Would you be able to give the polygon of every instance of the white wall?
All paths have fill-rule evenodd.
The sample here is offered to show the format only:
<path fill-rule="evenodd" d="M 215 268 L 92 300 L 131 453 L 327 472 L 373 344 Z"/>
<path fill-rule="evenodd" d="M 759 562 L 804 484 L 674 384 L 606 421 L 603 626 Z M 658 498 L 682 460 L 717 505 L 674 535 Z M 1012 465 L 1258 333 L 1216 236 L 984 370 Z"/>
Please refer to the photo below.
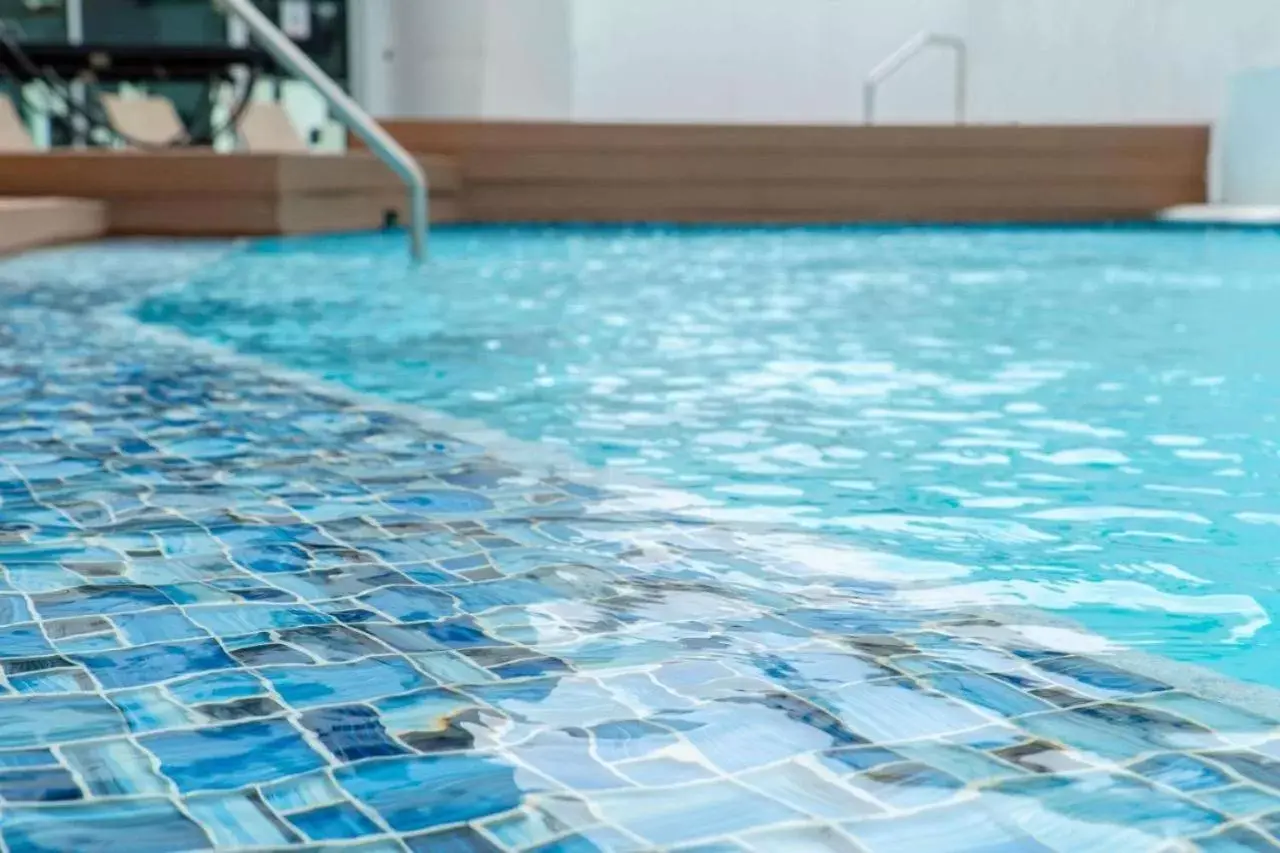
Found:
<path fill-rule="evenodd" d="M 572 0 L 359 0 L 352 4 L 353 88 L 358 98 L 374 115 L 411 117 L 564 118 L 572 113 Z"/>
<path fill-rule="evenodd" d="M 990 122 L 1121 122 L 1204 121 L 1219 116 L 1231 74 L 1256 65 L 1280 64 L 1280 3 L 1275 0 L 360 0 L 352 5 L 356 20 L 355 89 L 378 115 L 609 120 L 860 122 L 862 80 L 871 67 L 919 29 L 963 35 L 971 47 L 971 119 Z M 951 121 L 953 68 L 942 52 L 923 57 L 883 87 L 879 118 L 886 122 Z"/>
<path fill-rule="evenodd" d="M 858 121 L 861 116 L 859 89 L 867 70 L 914 32 L 923 28 L 955 33 L 968 39 L 972 60 L 971 117 L 978 122 L 1071 122 L 1207 120 L 1220 114 L 1230 73 L 1253 65 L 1280 63 L 1280 4 L 1272 0 L 695 0 L 577 0 L 574 21 L 575 60 L 573 114 L 578 119 L 758 121 Z M 941 53 L 908 68 L 884 88 L 880 107 L 882 121 L 949 121 L 951 68 Z"/>

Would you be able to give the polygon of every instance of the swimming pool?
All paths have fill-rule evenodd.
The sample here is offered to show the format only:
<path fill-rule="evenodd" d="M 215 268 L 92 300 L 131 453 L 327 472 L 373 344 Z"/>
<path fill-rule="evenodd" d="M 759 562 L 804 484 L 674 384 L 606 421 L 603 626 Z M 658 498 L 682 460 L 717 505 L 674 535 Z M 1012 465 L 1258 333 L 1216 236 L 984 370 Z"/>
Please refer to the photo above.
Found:
<path fill-rule="evenodd" d="M 428 270 L 407 269 L 393 237 L 363 236 L 239 246 L 99 246 L 31 256 L 0 264 L 5 309 L 0 324 L 0 837 L 8 851 L 312 846 L 367 850 L 1047 851 L 1275 848 L 1280 825 L 1280 706 L 1267 663 L 1275 489 L 1269 322 L 1277 234 L 1148 229 L 672 230 L 444 230 Z"/>
<path fill-rule="evenodd" d="M 890 230 L 493 230 L 441 232 L 429 274 L 406 274 L 390 237 L 355 238 L 234 256 L 182 290 L 142 305 L 143 319 L 174 325 L 380 395 L 480 420 L 521 438 L 561 444 L 588 463 L 647 477 L 699 495 L 714 518 L 755 525 L 791 525 L 840 537 L 888 555 L 894 580 L 918 582 L 917 600 L 981 607 L 1024 604 L 1058 612 L 1120 642 L 1215 667 L 1234 676 L 1280 686 L 1270 615 L 1280 606 L 1275 574 L 1280 536 L 1280 427 L 1268 402 L 1280 396 L 1280 343 L 1272 316 L 1280 306 L 1280 236 L 1272 233 L 1143 229 L 961 229 Z"/>

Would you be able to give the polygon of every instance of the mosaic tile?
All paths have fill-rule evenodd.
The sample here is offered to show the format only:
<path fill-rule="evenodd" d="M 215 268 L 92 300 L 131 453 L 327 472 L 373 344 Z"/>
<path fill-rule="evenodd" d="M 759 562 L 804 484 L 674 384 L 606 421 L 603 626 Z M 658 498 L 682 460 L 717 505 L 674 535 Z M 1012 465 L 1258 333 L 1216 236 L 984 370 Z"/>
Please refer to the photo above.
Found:
<path fill-rule="evenodd" d="M 104 698 L 90 694 L 81 695 L 71 694 L 54 697 L 7 697 L 0 700 L 0 748 L 26 747 L 120 734 L 126 727 L 115 707 Z"/>
<path fill-rule="evenodd" d="M 252 721 L 214 728 L 146 735 L 140 738 L 141 745 L 159 759 L 162 773 L 171 780 L 184 792 L 233 789 L 307 771 L 325 765 L 324 760 L 309 747 L 298 731 L 285 721 Z"/>
<path fill-rule="evenodd" d="M 1219 788 L 1229 785 L 1235 780 L 1220 768 L 1189 755 L 1166 754 L 1153 757 L 1131 767 L 1132 771 L 1149 779 L 1185 792 Z"/>
<path fill-rule="evenodd" d="M 379 827 L 367 816 L 353 805 L 344 803 L 303 812 L 295 813 L 289 816 L 289 822 L 307 838 L 318 841 L 353 839 L 381 833 Z"/>
<path fill-rule="evenodd" d="M 740 530 L 645 507 L 636 494 L 569 478 L 496 436 L 354 397 L 123 319 L 112 307 L 137 293 L 87 275 L 70 288 L 51 272 L 0 297 L 0 507 L 0 836 L 8 850 L 283 848 L 362 850 L 815 850 L 1145 850 L 1185 841 L 1206 850 L 1256 849 L 1280 815 L 1280 724 L 1261 713 L 1183 691 L 1108 658 L 1042 648 L 989 618 L 903 606 L 890 586 L 842 577 L 769 550 Z"/>
<path fill-rule="evenodd" d="M 278 847 L 298 842 L 300 837 L 270 811 L 255 793 L 234 793 L 194 796 L 186 800 L 186 809 L 205 829 L 217 847 Z"/>
<path fill-rule="evenodd" d="M 134 741 L 122 737 L 63 746 L 61 752 L 67 766 L 83 780 L 89 793 L 98 796 L 159 795 L 170 793 L 172 785 L 153 769 L 151 756 L 142 750 Z"/>
<path fill-rule="evenodd" d="M 97 850 L 126 849 L 158 853 L 209 848 L 210 841 L 204 830 L 167 800 L 139 799 L 106 803 L 91 803 L 55 809 L 16 807 L 6 809 L 4 824 L 0 831 L 8 850 L 28 853 L 50 850 Z"/>
<path fill-rule="evenodd" d="M 1063 817 L 1100 826 L 1122 826 L 1158 838 L 1173 838 L 1207 833 L 1226 823 L 1224 816 L 1189 800 L 1169 794 L 1123 777 L 1094 773 L 1067 777 L 1042 777 L 1004 781 L 992 788 L 999 793 L 1023 798 L 1031 796 L 1046 808 Z"/>
<path fill-rule="evenodd" d="M 1197 847 L 1205 853 L 1274 853 L 1280 846 L 1260 833 L 1244 827 L 1232 827 L 1222 832 L 1196 839 Z"/>
<path fill-rule="evenodd" d="M 797 820 L 801 814 L 769 798 L 728 782 L 709 782 L 680 787 L 680 797 L 671 797 L 661 791 L 640 791 L 610 792 L 593 797 L 595 808 L 611 822 L 653 845 L 668 845 L 693 836 L 711 837 L 766 826 L 770 823 Z"/>
<path fill-rule="evenodd" d="M 340 769 L 334 775 L 341 786 L 376 812 L 396 831 L 406 832 L 481 818 L 515 808 L 522 800 L 522 789 L 516 783 L 514 770 L 490 757 L 456 754 L 448 755 L 391 759 L 367 762 Z M 434 791 L 434 797 L 425 798 L 420 795 L 421 790 Z"/>
<path fill-rule="evenodd" d="M 861 848 L 876 853 L 912 853 L 926 850 L 941 853 L 978 853 L 982 851 L 1025 851 L 1029 853 L 1048 853 L 1053 849 L 1044 845 L 993 810 L 976 803 L 965 803 L 910 816 L 852 822 L 841 826 L 858 842 Z"/>
<path fill-rule="evenodd" d="M 1245 818 L 1249 818 L 1267 812 L 1280 812 L 1280 792 L 1271 792 L 1246 784 L 1237 784 L 1199 795 L 1198 800 L 1207 806 L 1228 815 Z"/>

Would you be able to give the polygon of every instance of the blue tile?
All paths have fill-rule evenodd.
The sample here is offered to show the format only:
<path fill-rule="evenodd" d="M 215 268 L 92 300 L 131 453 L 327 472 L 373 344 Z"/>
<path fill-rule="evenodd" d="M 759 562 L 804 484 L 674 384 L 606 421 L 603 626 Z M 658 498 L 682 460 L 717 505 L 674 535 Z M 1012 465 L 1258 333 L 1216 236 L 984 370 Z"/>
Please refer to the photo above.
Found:
<path fill-rule="evenodd" d="M 397 658 L 371 658 L 346 664 L 270 667 L 260 670 L 261 675 L 268 679 L 288 704 L 296 708 L 304 708 L 324 704 L 351 703 L 432 686 L 434 682 L 412 667 L 407 661 Z"/>
<path fill-rule="evenodd" d="M 303 651 L 277 643 L 267 643 L 262 645 L 251 645 L 235 649 L 232 653 L 232 657 L 245 667 L 252 668 L 267 666 L 294 664 L 314 664 L 313 659 Z"/>
<path fill-rule="evenodd" d="M 370 819 L 352 804 L 338 804 L 309 811 L 291 814 L 288 819 L 291 824 L 310 839 L 319 841 L 352 839 L 377 834 L 381 831 Z"/>
<path fill-rule="evenodd" d="M 342 762 L 350 762 L 368 758 L 406 754 L 408 750 L 388 736 L 377 713 L 367 706 L 356 705 L 323 708 L 305 713 L 300 717 L 302 725 L 316 734 L 327 750 Z"/>
<path fill-rule="evenodd" d="M 37 748 L 33 749 L 0 751 L 0 768 L 56 767 L 60 764 L 57 758 L 48 748 Z"/>
<path fill-rule="evenodd" d="M 476 493 L 459 490 L 431 490 L 419 492 L 411 497 L 407 496 L 387 501 L 395 509 L 408 513 L 426 516 L 443 516 L 479 513 L 490 509 L 494 506 L 490 500 Z"/>
<path fill-rule="evenodd" d="M 28 624 L 12 627 L 0 628 L 0 658 L 22 658 L 53 654 L 54 650 L 36 624 Z"/>
<path fill-rule="evenodd" d="M 534 581 L 521 578 L 509 578 L 503 580 L 472 584 L 451 588 L 450 591 L 458 600 L 464 613 L 475 613 L 503 606 L 527 606 L 563 598 L 562 594 Z"/>
<path fill-rule="evenodd" d="M 576 734 L 556 731 L 542 733 L 512 749 L 512 753 L 523 763 L 564 785 L 568 789 L 581 792 L 631 787 L 631 783 L 597 760 L 590 752 L 591 742 L 584 731 Z"/>
<path fill-rule="evenodd" d="M 616 771 L 630 781 L 645 787 L 669 787 L 699 781 L 705 781 L 718 777 L 717 772 L 700 764 L 668 758 L 656 757 L 656 758 L 631 761 L 616 767 Z"/>
<path fill-rule="evenodd" d="M 843 608 L 839 610 L 827 610 L 809 609 L 792 611 L 785 614 L 786 618 L 804 627 L 823 632 L 841 635 L 867 635 L 886 634 L 913 629 L 919 625 L 918 620 L 890 612 L 856 608 Z"/>
<path fill-rule="evenodd" d="M 374 655 L 387 655 L 388 648 L 364 634 L 341 625 L 326 625 L 282 631 L 278 634 L 282 641 L 308 652 L 320 660 L 326 662 L 345 662 Z"/>
<path fill-rule="evenodd" d="M 196 626 L 178 608 L 164 608 L 140 613 L 116 615 L 113 620 L 131 644 L 138 645 L 160 642 L 171 642 L 185 640 L 207 638 L 207 633 Z"/>
<path fill-rule="evenodd" d="M 158 687 L 146 687 L 138 689 L 114 692 L 110 700 L 121 712 L 131 732 L 141 733 L 181 727 L 195 723 L 198 717 Z"/>
<path fill-rule="evenodd" d="M 262 786 L 262 794 L 265 801 L 274 809 L 282 813 L 306 810 L 339 804 L 347 801 L 346 795 L 329 776 L 326 771 L 317 771 L 271 784 Z"/>
<path fill-rule="evenodd" d="M 1051 848 L 1046 847 L 1004 819 L 999 805 L 977 801 L 886 820 L 858 820 L 841 825 L 872 853 L 916 853 L 923 850 L 932 853 L 1052 853 Z"/>
<path fill-rule="evenodd" d="M 1171 690 L 1168 684 L 1089 659 L 1076 657 L 1052 657 L 1036 661 L 1035 666 L 1043 671 L 1066 677 L 1094 689 L 1101 695 L 1122 695 L 1129 696 Z"/>
<path fill-rule="evenodd" d="M 153 768 L 153 758 L 128 738 L 113 738 L 62 746 L 62 753 L 68 767 L 77 774 L 94 796 L 167 795 L 172 788 Z"/>
<path fill-rule="evenodd" d="M 1280 794 L 1265 791 L 1250 785 L 1238 784 L 1222 789 L 1197 795 L 1197 801 L 1210 808 L 1236 818 L 1248 818 L 1268 812 L 1280 812 Z"/>
<path fill-rule="evenodd" d="M 873 746 L 830 750 L 822 753 L 823 764 L 841 774 L 865 771 L 888 764 L 898 763 L 906 760 L 903 756 L 886 748 Z"/>
<path fill-rule="evenodd" d="M 94 692 L 96 687 L 92 679 L 83 670 L 77 669 L 67 669 L 47 670 L 26 675 L 10 676 L 10 685 L 19 693 L 81 693 Z"/>
<path fill-rule="evenodd" d="M 192 816 L 197 819 L 212 839 L 216 847 L 237 849 L 250 848 L 282 849 L 303 840 L 267 807 L 255 792 L 241 792 L 206 794 L 190 797 L 185 800 L 185 807 Z"/>
<path fill-rule="evenodd" d="M 7 698 L 0 700 L 0 748 L 41 746 L 51 743 L 100 737 L 124 732 L 125 723 L 114 706 L 106 700 L 97 696 L 69 694 L 60 696 Z"/>
<path fill-rule="evenodd" d="M 168 605 L 173 603 L 168 597 L 155 588 L 146 586 L 105 586 L 101 587 L 86 587 L 54 593 L 33 595 L 32 600 L 41 619 L 50 619 L 88 615 L 101 615 L 132 612 Z"/>
<path fill-rule="evenodd" d="M 1165 754 L 1155 756 L 1132 767 L 1133 772 L 1145 777 L 1185 792 L 1190 792 L 1223 787 L 1236 780 L 1220 769 L 1189 755 Z"/>
<path fill-rule="evenodd" d="M 1142 698 L 1138 703 L 1145 707 L 1176 714 L 1217 731 L 1256 734 L 1267 733 L 1279 726 L 1280 722 L 1257 713 L 1177 692 L 1166 692 Z"/>
<path fill-rule="evenodd" d="M 594 743 L 595 752 L 603 761 L 612 762 L 643 757 L 675 745 L 679 742 L 674 732 L 645 721 L 616 721 L 595 726 L 589 730 Z"/>
<path fill-rule="evenodd" d="M 1277 844 L 1261 834 L 1245 827 L 1237 826 L 1207 837 L 1196 839 L 1198 849 L 1204 853 L 1276 853 L 1280 848 Z"/>
<path fill-rule="evenodd" d="M 1162 838 L 1175 838 L 1209 833 L 1224 823 L 1224 817 L 1219 813 L 1125 777 L 1110 776 L 1103 773 L 1090 773 L 1070 777 L 1056 778 L 1052 777 L 1022 778 L 997 783 L 992 790 L 1001 794 L 1036 799 L 1044 806 L 1068 818 L 1102 826 L 1124 827 Z"/>
<path fill-rule="evenodd" d="M 183 702 L 189 705 L 196 705 L 217 702 L 221 702 L 262 695 L 267 692 L 267 688 L 259 678 L 252 673 L 232 670 L 212 672 L 188 678 L 166 685 L 166 689 Z"/>
<path fill-rule="evenodd" d="M 67 770 L 59 768 L 27 768 L 0 770 L 0 801 L 11 803 L 78 800 L 84 796 L 75 780 Z"/>
<path fill-rule="evenodd" d="M 1013 717 L 1025 714 L 1053 710 L 1055 706 L 988 676 L 972 673 L 953 672 L 926 676 L 921 680 L 938 690 L 951 696 L 988 709 L 1004 717 Z"/>
<path fill-rule="evenodd" d="M 953 799 L 958 792 L 964 788 L 963 780 L 930 766 L 917 762 L 888 765 L 875 768 L 855 777 L 848 782 L 851 786 L 868 793 L 878 801 L 899 808 L 912 808 L 940 803 Z"/>
<path fill-rule="evenodd" d="M 397 831 L 407 832 L 472 820 L 507 811 L 519 805 L 527 789 L 516 784 L 514 769 L 489 758 L 473 755 L 450 754 L 365 762 L 335 770 L 336 781 L 354 796 L 374 809 Z M 422 791 L 432 791 L 432 797 L 422 797 Z"/>
<path fill-rule="evenodd" d="M 238 665 L 211 639 L 169 644 L 159 644 L 77 656 L 107 689 L 113 689 L 146 685 L 200 672 L 234 668 Z"/>
<path fill-rule="evenodd" d="M 553 657 L 540 657 L 535 659 L 524 660 L 498 666 L 491 667 L 490 671 L 499 678 L 505 680 L 510 679 L 533 678 L 560 673 L 568 673 L 573 671 L 571 667 L 563 661 Z"/>
<path fill-rule="evenodd" d="M 423 834 L 405 840 L 411 853 L 503 853 L 502 848 L 495 845 L 475 830 L 468 826 Z"/>
<path fill-rule="evenodd" d="M 1246 779 L 1257 783 L 1272 790 L 1280 790 L 1280 761 L 1273 760 L 1255 753 L 1243 752 L 1225 752 L 1205 753 L 1206 757 L 1235 771 Z"/>
<path fill-rule="evenodd" d="M 1145 732 L 1115 725 L 1105 720 L 1089 718 L 1072 711 L 1029 716 L 1019 721 L 1020 725 L 1031 734 L 1072 747 L 1083 752 L 1096 754 L 1111 760 L 1126 760 L 1159 749 L 1162 745 L 1150 739 Z"/>
<path fill-rule="evenodd" d="M 24 598 L 16 595 L 0 595 L 0 625 L 8 625 L 30 621 L 32 616 Z"/>
<path fill-rule="evenodd" d="M 892 680 L 855 685 L 820 694 L 805 694 L 805 698 L 833 713 L 853 732 L 871 742 L 888 742 L 940 736 L 978 728 L 991 719 L 944 696 L 927 694 L 906 680 Z"/>
<path fill-rule="evenodd" d="M 282 719 L 241 723 L 208 729 L 147 735 L 140 738 L 141 744 L 160 759 L 162 772 L 176 783 L 183 792 L 233 789 L 307 771 L 324 765 L 325 761 L 309 747 L 296 729 Z"/>
<path fill-rule="evenodd" d="M 140 853 L 174 853 L 208 848 L 210 842 L 204 832 L 167 800 L 132 800 L 106 803 L 84 803 L 52 810 L 28 807 L 7 809 L 0 831 L 11 853 L 46 853 L 50 851 L 103 851 L 128 850 Z"/>
<path fill-rule="evenodd" d="M 309 569 L 310 559 L 306 551 L 297 545 L 286 543 L 260 544 L 234 549 L 231 556 L 236 563 L 252 571 L 266 574 L 300 572 Z"/>
<path fill-rule="evenodd" d="M 474 620 L 468 617 L 431 622 L 423 627 L 424 632 L 441 645 L 448 648 L 461 649 L 504 646 L 509 644 L 502 640 L 487 635 Z"/>
<path fill-rule="evenodd" d="M 228 637 L 266 631 L 329 623 L 332 618 L 315 610 L 278 604 L 238 603 L 227 605 L 189 606 L 187 613 L 193 622 L 218 637 Z"/>
<path fill-rule="evenodd" d="M 361 597 L 361 601 L 403 622 L 415 622 L 439 619 L 457 614 L 458 601 L 451 595 L 434 589 L 422 587 L 399 586 L 381 589 Z"/>
<path fill-rule="evenodd" d="M 667 847 L 702 838 L 733 834 L 755 828 L 799 819 L 800 814 L 770 799 L 728 782 L 712 782 L 695 784 L 672 790 L 633 790 L 605 793 L 593 797 L 593 805 L 609 822 L 637 835 L 655 846 Z"/>

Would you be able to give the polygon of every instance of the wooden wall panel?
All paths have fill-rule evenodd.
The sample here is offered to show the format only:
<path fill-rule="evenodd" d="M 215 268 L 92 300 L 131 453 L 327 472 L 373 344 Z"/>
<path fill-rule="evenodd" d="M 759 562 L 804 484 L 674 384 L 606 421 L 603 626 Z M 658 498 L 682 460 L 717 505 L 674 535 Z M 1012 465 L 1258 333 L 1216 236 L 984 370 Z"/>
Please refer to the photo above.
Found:
<path fill-rule="evenodd" d="M 103 203 L 73 198 L 0 198 L 0 255 L 41 246 L 95 239 L 106 233 L 106 210 Z"/>
<path fill-rule="evenodd" d="M 449 156 L 456 162 L 461 182 L 459 202 L 465 220 L 500 221 L 911 222 L 1115 220 L 1146 218 L 1166 206 L 1205 201 L 1209 133 L 1200 126 L 1064 126 L 858 127 L 559 124 L 390 121 L 386 128 L 415 153 Z"/>
<path fill-rule="evenodd" d="M 156 153 L 96 150 L 0 155 L 0 197 L 68 195 L 98 200 L 106 205 L 108 226 L 111 234 L 175 236 L 250 236 L 376 229 L 382 225 L 386 209 L 404 211 L 407 194 L 399 179 L 364 151 L 347 156 L 255 154 L 224 155 L 205 150 Z M 446 158 L 426 157 L 422 162 L 433 182 L 433 206 L 440 218 L 457 216 L 450 208 L 458 183 L 457 172 Z"/>

